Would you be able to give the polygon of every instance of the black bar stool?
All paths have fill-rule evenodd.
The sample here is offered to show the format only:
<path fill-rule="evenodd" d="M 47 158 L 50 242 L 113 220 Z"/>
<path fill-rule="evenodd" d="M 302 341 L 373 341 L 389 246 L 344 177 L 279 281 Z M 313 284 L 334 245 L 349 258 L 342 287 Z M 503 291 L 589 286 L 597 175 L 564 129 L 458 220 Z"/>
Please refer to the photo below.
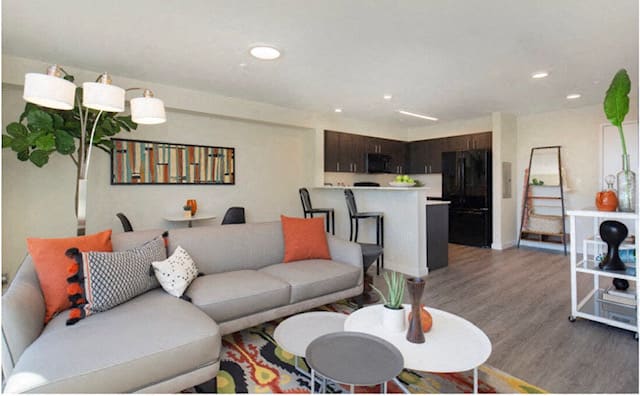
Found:
<path fill-rule="evenodd" d="M 312 219 L 314 216 L 314 214 L 325 214 L 326 231 L 331 233 L 335 236 L 335 217 L 333 208 L 313 208 L 311 202 L 309 193 L 306 188 L 300 188 L 299 193 L 303 208 L 304 218 L 307 218 L 308 214 Z"/>
<path fill-rule="evenodd" d="M 350 241 L 358 242 L 359 219 L 376 218 L 376 245 L 384 248 L 384 213 L 380 212 L 358 212 L 353 193 L 351 189 L 345 189 L 344 191 L 346 202 L 348 208 L 350 220 Z M 382 252 L 377 259 L 377 267 L 376 272 L 378 276 L 380 272 L 380 267 L 384 268 L 384 255 Z M 354 231 L 354 222 L 355 224 L 355 234 Z"/>

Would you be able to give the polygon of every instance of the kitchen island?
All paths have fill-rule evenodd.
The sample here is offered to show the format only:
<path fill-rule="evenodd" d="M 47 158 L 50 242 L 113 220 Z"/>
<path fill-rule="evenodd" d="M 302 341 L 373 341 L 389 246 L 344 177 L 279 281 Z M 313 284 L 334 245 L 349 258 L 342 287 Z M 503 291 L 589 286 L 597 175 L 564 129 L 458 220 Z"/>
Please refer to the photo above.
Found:
<path fill-rule="evenodd" d="M 349 216 L 343 189 L 348 188 L 353 191 L 359 212 L 384 212 L 384 264 L 385 268 L 413 276 L 426 276 L 429 268 L 428 257 L 435 257 L 439 255 L 427 254 L 428 245 L 435 249 L 447 251 L 446 243 L 448 236 L 447 201 L 426 200 L 430 189 L 426 187 L 353 187 L 327 186 L 312 188 L 311 197 L 314 207 L 335 208 L 335 226 L 336 236 L 349 240 Z M 358 242 L 375 243 L 375 219 L 360 219 Z M 427 206 L 438 205 L 437 220 L 430 224 Z M 443 235 L 431 239 L 438 242 L 439 246 L 428 244 L 427 228 L 432 236 L 441 229 Z"/>

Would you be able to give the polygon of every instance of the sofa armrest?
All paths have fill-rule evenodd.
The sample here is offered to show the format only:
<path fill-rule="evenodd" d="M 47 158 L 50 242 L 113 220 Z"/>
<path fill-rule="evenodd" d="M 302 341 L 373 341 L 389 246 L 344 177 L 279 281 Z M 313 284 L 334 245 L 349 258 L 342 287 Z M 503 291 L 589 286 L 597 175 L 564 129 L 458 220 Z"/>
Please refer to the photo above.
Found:
<path fill-rule="evenodd" d="M 330 234 L 327 234 L 327 239 L 332 260 L 344 263 L 356 266 L 356 267 L 363 268 L 363 264 L 362 251 L 360 245 L 356 243 L 343 240 L 336 237 Z"/>
<path fill-rule="evenodd" d="M 45 304 L 43 296 L 31 257 L 27 255 L 17 273 L 15 278 L 2 298 L 2 370 L 5 380 L 10 375 L 13 368 L 26 348 L 40 335 L 44 326 Z"/>

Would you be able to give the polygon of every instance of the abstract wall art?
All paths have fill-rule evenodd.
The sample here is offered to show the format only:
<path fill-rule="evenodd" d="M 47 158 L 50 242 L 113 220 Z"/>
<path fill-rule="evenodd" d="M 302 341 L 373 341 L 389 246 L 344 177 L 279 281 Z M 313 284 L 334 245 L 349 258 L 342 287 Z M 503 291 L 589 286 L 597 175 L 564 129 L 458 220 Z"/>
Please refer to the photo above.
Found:
<path fill-rule="evenodd" d="M 111 155 L 111 185 L 152 184 L 192 184 L 215 185 L 235 185 L 235 148 L 204 146 L 123 139 L 112 139 L 114 146 Z"/>

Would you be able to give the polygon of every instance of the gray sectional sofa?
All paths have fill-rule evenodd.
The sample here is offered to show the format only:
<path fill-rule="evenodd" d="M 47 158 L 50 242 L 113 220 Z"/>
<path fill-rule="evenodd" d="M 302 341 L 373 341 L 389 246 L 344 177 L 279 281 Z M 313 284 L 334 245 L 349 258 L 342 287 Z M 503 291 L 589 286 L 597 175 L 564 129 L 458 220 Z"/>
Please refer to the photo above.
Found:
<path fill-rule="evenodd" d="M 66 312 L 56 316 L 44 327 L 44 301 L 31 258 L 27 256 L 12 283 L 2 299 L 2 357 L 3 393 L 31 392 L 38 393 L 173 393 L 215 379 L 220 363 L 221 336 L 255 325 L 360 294 L 363 287 L 361 246 L 327 235 L 332 260 L 307 260 L 283 264 L 284 246 L 280 222 L 262 223 L 174 229 L 169 234 L 169 253 L 180 245 L 190 254 L 204 275 L 195 279 L 185 293 L 192 299 L 191 303 L 174 297 L 157 288 L 103 313 L 91 315 L 72 326 L 66 326 Z M 162 232 L 157 230 L 114 234 L 112 240 L 114 250 L 121 251 L 138 246 Z"/>

